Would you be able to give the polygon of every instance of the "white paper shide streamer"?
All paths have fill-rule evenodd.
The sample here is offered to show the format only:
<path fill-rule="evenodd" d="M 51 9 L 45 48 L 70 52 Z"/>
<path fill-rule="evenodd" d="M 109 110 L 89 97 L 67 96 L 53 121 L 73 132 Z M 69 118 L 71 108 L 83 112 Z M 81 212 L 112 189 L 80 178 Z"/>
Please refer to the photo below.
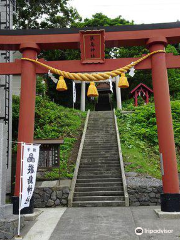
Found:
<path fill-rule="evenodd" d="M 77 102 L 76 101 L 76 88 L 74 80 L 73 82 L 73 103 Z"/>
<path fill-rule="evenodd" d="M 112 77 L 109 78 L 110 88 L 110 90 L 113 94 L 113 88 L 112 81 Z"/>
<path fill-rule="evenodd" d="M 21 208 L 22 209 L 26 207 L 29 207 L 31 198 L 32 198 L 33 192 L 35 187 L 36 179 L 37 168 L 38 164 L 39 156 L 39 149 L 40 145 L 36 145 L 30 144 L 32 145 L 24 144 L 23 154 L 23 158 L 22 175 L 22 189 Z"/>
<path fill-rule="evenodd" d="M 57 80 L 50 71 L 49 69 L 48 74 L 48 75 L 55 84 L 58 82 L 58 78 Z"/>
<path fill-rule="evenodd" d="M 129 74 L 131 77 L 134 77 L 135 73 L 135 69 L 134 66 L 130 69 Z M 130 63 L 133 64 L 135 62 Z"/>

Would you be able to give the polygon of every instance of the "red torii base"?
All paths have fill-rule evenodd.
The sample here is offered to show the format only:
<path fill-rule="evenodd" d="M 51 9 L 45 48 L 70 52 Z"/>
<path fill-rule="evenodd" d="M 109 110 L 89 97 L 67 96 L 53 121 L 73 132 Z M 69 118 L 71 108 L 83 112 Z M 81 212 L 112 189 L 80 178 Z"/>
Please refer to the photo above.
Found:
<path fill-rule="evenodd" d="M 159 53 L 152 56 L 151 61 L 147 60 L 138 66 L 139 69 L 152 69 L 152 77 L 154 96 L 157 123 L 159 146 L 160 156 L 162 168 L 163 193 L 161 196 L 161 210 L 167 212 L 180 212 L 180 204 L 179 183 L 176 156 L 173 129 L 170 102 L 168 80 L 167 71 L 167 67 L 173 68 L 179 68 L 179 62 L 175 60 L 180 56 L 173 57 L 172 55 L 168 58 L 165 53 Z M 23 54 L 23 57 L 36 59 L 39 50 L 72 48 L 79 49 L 79 30 L 62 30 L 55 31 L 48 30 L 25 30 L 14 32 L 4 30 L 5 36 L 0 32 L 0 49 L 5 50 L 16 50 L 20 49 Z M 126 26 L 127 30 L 123 26 L 104 28 L 108 31 L 105 34 L 106 47 L 114 47 L 140 45 L 147 45 L 151 51 L 163 50 L 167 43 L 173 44 L 179 42 L 180 34 L 180 23 L 174 23 L 174 24 L 158 26 L 154 25 L 132 26 Z M 18 137 L 18 142 L 22 142 L 33 143 L 34 127 L 35 100 L 36 82 L 36 74 L 45 71 L 42 67 L 38 67 L 32 62 L 21 61 L 17 69 L 15 63 L 4 64 L 4 68 L 0 70 L 0 74 L 14 74 L 20 73 L 22 78 L 21 81 L 21 94 Z M 20 167 L 20 146 L 18 146 L 16 173 L 15 198 L 18 199 L 19 193 Z M 94 64 L 86 66 L 81 64 L 79 60 L 77 65 L 85 71 L 100 71 L 109 67 L 107 63 L 98 65 Z M 122 62 L 119 60 L 108 59 L 107 62 L 111 62 L 111 69 L 113 62 Z M 15 66 L 14 70 L 9 69 L 11 65 Z M 166 59 L 170 60 L 166 66 Z M 59 68 L 61 68 L 61 62 L 59 62 Z M 68 35 L 67 31 L 73 32 Z M 62 35 L 61 31 L 66 31 Z M 39 33 L 42 31 L 45 33 Z"/>

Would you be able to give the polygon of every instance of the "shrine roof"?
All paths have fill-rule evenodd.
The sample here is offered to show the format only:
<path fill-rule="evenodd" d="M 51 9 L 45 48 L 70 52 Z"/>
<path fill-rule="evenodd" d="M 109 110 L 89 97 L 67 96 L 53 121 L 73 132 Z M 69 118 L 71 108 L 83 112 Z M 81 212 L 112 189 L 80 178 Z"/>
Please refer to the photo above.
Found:
<path fill-rule="evenodd" d="M 102 91 L 109 92 L 110 91 L 111 93 L 110 88 L 110 84 L 106 82 L 101 82 L 103 83 L 99 83 L 97 86 L 98 91 L 104 92 Z"/>
<path fill-rule="evenodd" d="M 138 89 L 141 87 L 143 87 L 149 91 L 149 92 L 153 93 L 153 90 L 146 86 L 145 84 L 141 83 L 135 87 L 130 93 L 131 94 L 132 94 Z"/>

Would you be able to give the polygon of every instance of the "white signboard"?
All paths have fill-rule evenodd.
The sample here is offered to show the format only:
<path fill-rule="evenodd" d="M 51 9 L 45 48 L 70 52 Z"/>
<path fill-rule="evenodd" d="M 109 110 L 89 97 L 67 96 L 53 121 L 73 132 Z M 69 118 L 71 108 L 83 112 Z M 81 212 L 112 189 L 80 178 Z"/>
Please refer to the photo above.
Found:
<path fill-rule="evenodd" d="M 31 145 L 25 144 L 23 144 L 24 148 L 23 147 L 22 168 L 22 192 L 21 205 L 21 209 L 30 205 L 30 200 L 33 194 L 34 189 L 35 187 L 36 179 L 36 175 L 39 157 L 39 149 L 40 145 L 36 145 L 30 144 Z"/>

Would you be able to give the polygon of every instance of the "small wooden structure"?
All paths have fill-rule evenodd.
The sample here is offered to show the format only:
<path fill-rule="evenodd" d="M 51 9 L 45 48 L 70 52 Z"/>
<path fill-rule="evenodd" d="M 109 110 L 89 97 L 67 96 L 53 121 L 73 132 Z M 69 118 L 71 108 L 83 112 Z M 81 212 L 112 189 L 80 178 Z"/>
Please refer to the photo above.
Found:
<path fill-rule="evenodd" d="M 37 144 L 41 144 L 40 149 L 39 159 L 38 168 L 41 169 L 47 169 L 49 170 L 53 168 L 58 168 L 59 170 L 59 182 L 60 180 L 60 145 L 64 143 L 64 140 L 60 139 L 34 139 L 34 143 Z"/>
<path fill-rule="evenodd" d="M 133 96 L 134 100 L 134 105 L 137 106 L 138 106 L 138 96 L 141 96 L 145 103 L 146 104 L 150 103 L 149 102 L 150 93 L 151 95 L 153 92 L 154 91 L 145 85 L 146 84 L 141 83 L 138 85 L 130 92 L 132 98 Z"/>
<path fill-rule="evenodd" d="M 40 168 L 49 168 L 49 169 L 54 167 L 58 167 L 60 162 L 60 144 L 63 144 L 64 142 L 64 140 L 58 139 L 34 139 L 34 143 L 37 144 L 41 144 L 40 149 L 39 161 L 38 166 Z"/>

